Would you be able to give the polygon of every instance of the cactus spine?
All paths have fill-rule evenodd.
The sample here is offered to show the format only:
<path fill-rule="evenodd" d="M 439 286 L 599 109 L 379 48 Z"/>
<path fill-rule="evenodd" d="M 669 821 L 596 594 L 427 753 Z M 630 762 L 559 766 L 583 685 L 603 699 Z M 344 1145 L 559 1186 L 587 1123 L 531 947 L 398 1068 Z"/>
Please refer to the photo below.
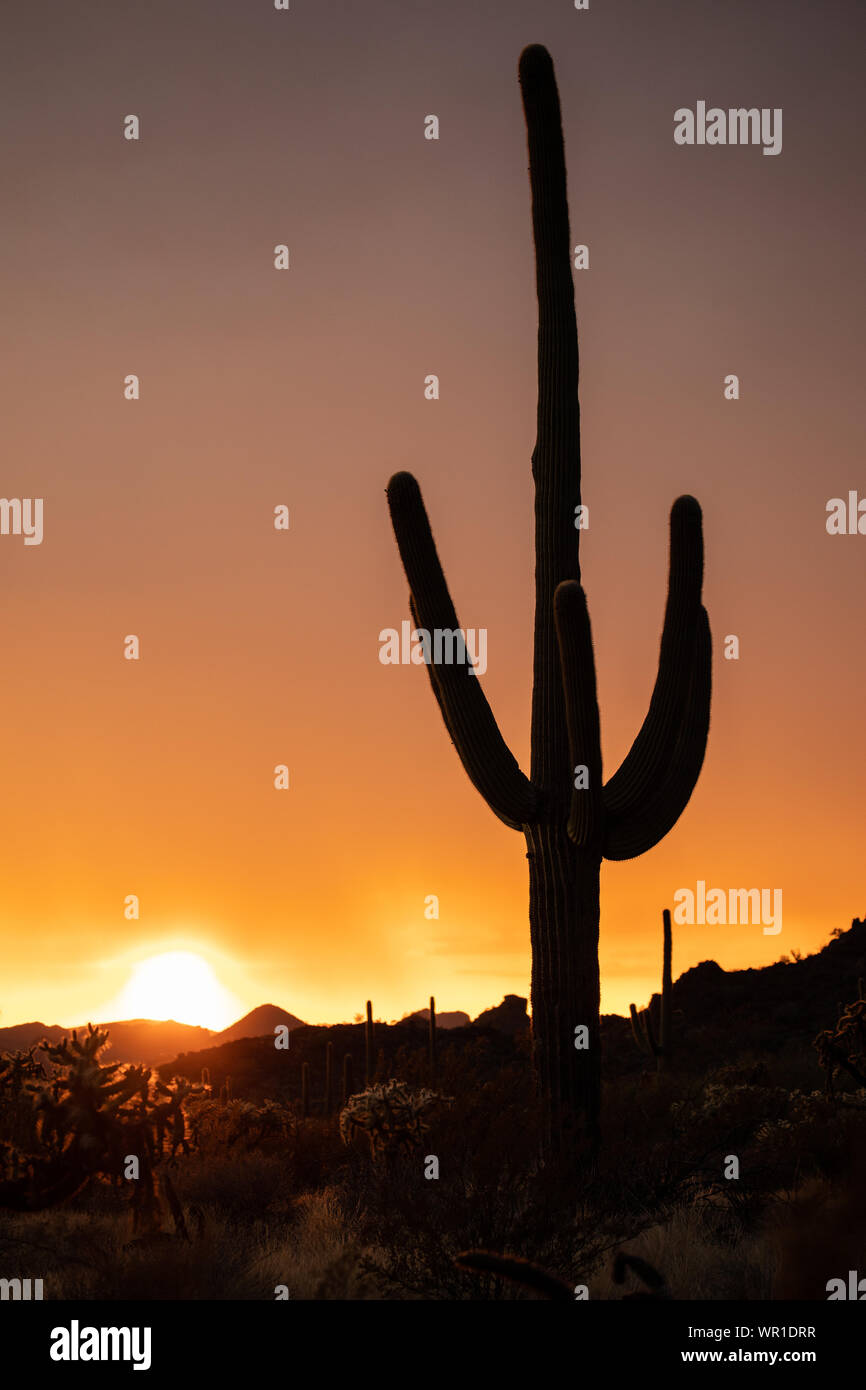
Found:
<path fill-rule="evenodd" d="M 436 1046 L 437 1042 L 435 998 L 430 996 L 428 1052 L 429 1052 L 429 1070 L 431 1083 L 435 1080 L 436 1070 L 437 1053 Z"/>
<path fill-rule="evenodd" d="M 656 682 L 645 721 L 620 769 L 603 785 L 598 705 L 590 623 L 581 579 L 575 518 L 580 501 L 578 347 L 560 108 L 552 61 L 545 48 L 533 44 L 521 54 L 519 73 L 527 125 L 539 317 L 537 439 L 531 462 L 535 488 L 536 588 L 530 777 L 525 776 L 505 743 L 476 674 L 465 662 L 426 664 L 445 725 L 470 779 L 502 822 L 526 836 L 528 861 L 533 1047 L 543 1111 L 543 1153 L 576 1156 L 598 1142 L 601 1091 L 598 945 L 600 861 L 631 859 L 652 848 L 668 833 L 687 804 L 703 763 L 709 723 L 711 660 L 709 623 L 701 601 L 703 550 L 701 508 L 692 496 L 679 497 L 671 510 L 668 594 Z M 387 495 L 394 531 L 410 593 L 409 608 L 416 628 L 451 632 L 459 627 L 417 481 L 404 471 L 389 480 Z M 586 1026 L 585 1046 L 576 1046 L 578 1026 Z"/>
<path fill-rule="evenodd" d="M 646 1011 L 639 1012 L 633 1003 L 629 1005 L 633 1035 L 638 1047 L 656 1058 L 658 1072 L 669 1066 L 671 1055 L 672 940 L 670 911 L 666 908 L 663 912 L 663 962 L 659 1033 L 657 1038 L 652 1017 L 652 999 Z"/>

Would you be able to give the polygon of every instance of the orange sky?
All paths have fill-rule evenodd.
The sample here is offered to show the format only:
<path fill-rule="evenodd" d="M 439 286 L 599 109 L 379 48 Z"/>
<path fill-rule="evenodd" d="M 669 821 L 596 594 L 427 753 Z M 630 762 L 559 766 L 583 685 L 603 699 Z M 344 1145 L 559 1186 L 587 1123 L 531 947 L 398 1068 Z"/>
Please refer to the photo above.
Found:
<path fill-rule="evenodd" d="M 644 1001 L 660 979 L 661 911 L 681 886 L 782 888 L 784 930 L 767 937 L 758 925 L 675 928 L 674 973 L 710 956 L 727 968 L 763 965 L 792 950 L 811 952 L 866 909 L 860 866 L 863 840 L 864 537 L 826 535 L 826 500 L 866 486 L 862 455 L 862 108 L 857 8 L 743 3 L 594 6 L 580 16 L 560 4 L 472 6 L 341 5 L 252 13 L 232 4 L 93 5 L 46 19 L 16 0 L 0 85 L 15 131 L 0 157 L 4 187 L 4 497 L 44 497 L 43 545 L 1 535 L 4 753 L 0 824 L 1 1021 L 83 1022 L 118 996 L 137 960 L 178 947 L 203 953 L 242 1012 L 267 999 L 313 1022 L 352 1018 L 369 996 L 386 1019 L 426 1004 L 476 1013 L 508 992 L 529 993 L 526 846 L 482 804 L 449 745 L 423 669 L 379 664 L 378 633 L 408 617 L 406 587 L 386 511 L 384 483 L 400 467 L 419 476 L 461 624 L 488 629 L 487 692 L 504 734 L 527 771 L 533 604 L 532 503 L 536 326 L 526 147 L 515 65 L 525 42 L 545 42 L 554 57 L 563 102 L 573 239 L 590 245 L 590 270 L 575 272 L 580 337 L 584 496 L 591 524 L 580 545 L 595 640 L 606 772 L 613 772 L 642 721 L 654 680 L 665 593 L 668 506 L 692 491 L 705 509 L 706 604 L 714 637 L 714 698 L 707 762 L 684 818 L 655 851 L 602 871 L 602 1008 Z M 673 110 L 696 102 L 784 108 L 784 152 L 675 147 Z M 141 115 L 141 141 L 121 138 L 126 113 Z M 290 245 L 291 270 L 274 271 L 272 247 Z M 141 661 L 123 660 L 125 634 L 141 637 Z M 289 764 L 291 790 L 273 790 L 273 766 Z M 123 378 L 138 373 L 142 399 L 123 401 Z M 726 373 L 740 375 L 741 400 L 722 399 Z M 725 634 L 740 636 L 740 661 L 722 659 Z M 271 527 L 276 504 L 291 508 L 289 533 Z M 424 376 L 440 375 L 441 400 L 424 401 Z M 141 896 L 141 921 L 123 920 L 128 893 Z M 440 115 L 440 141 L 422 138 L 427 113 Z M 424 918 L 426 895 L 439 895 L 439 921 Z"/>

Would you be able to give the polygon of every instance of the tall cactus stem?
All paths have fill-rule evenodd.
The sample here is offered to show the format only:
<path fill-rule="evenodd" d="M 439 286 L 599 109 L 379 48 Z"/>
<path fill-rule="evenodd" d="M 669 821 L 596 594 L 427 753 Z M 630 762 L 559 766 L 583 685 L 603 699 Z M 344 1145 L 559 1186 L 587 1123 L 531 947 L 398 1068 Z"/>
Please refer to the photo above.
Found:
<path fill-rule="evenodd" d="M 373 1057 L 374 1031 L 372 1005 L 371 1000 L 366 1000 L 365 1042 L 365 1089 L 372 1085 L 373 1072 Z"/>
<path fill-rule="evenodd" d="M 435 1081 L 437 1061 L 437 1032 L 435 998 L 430 996 L 428 1049 L 429 1071 L 431 1083 Z"/>

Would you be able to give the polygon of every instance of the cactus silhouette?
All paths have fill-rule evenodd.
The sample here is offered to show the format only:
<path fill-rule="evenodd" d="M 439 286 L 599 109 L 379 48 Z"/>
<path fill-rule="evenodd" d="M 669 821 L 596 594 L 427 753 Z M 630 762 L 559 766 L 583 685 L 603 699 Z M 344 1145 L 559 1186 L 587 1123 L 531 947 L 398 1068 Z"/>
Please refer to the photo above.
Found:
<path fill-rule="evenodd" d="M 702 766 L 709 725 L 711 662 L 709 623 L 701 602 L 703 547 L 700 505 L 690 496 L 678 498 L 671 511 L 668 593 L 657 677 L 647 716 L 625 761 L 604 786 L 593 649 L 585 595 L 581 583 L 575 509 L 580 505 L 578 347 L 560 108 L 552 61 L 546 49 L 534 44 L 521 54 L 519 73 L 527 127 L 539 318 L 537 436 L 532 462 L 535 493 L 536 585 L 530 776 L 524 774 L 504 742 L 475 672 L 466 664 L 428 663 L 428 673 L 444 722 L 468 775 L 498 818 L 526 836 L 529 866 L 533 1047 L 543 1112 L 542 1152 L 569 1157 L 595 1148 L 598 1139 L 601 1083 L 599 1033 L 599 878 L 601 859 L 626 860 L 650 850 L 672 828 L 688 801 Z M 410 592 L 409 605 L 416 629 L 453 631 L 459 627 L 418 484 L 410 473 L 398 472 L 386 487 L 390 514 Z"/>
<path fill-rule="evenodd" d="M 354 1093 L 354 1071 L 353 1058 L 352 1054 L 348 1052 L 344 1054 L 343 1065 L 343 1105 L 346 1105 Z"/>
<path fill-rule="evenodd" d="M 835 1028 L 822 1031 L 814 1040 L 813 1045 L 817 1051 L 819 1063 L 826 1070 L 826 1089 L 829 1096 L 834 1098 L 834 1078 L 843 1071 L 847 1072 L 861 1088 L 866 1086 L 866 1000 L 864 996 L 862 979 L 858 979 L 858 998 L 846 1007 L 838 1006 L 839 1017 Z"/>
<path fill-rule="evenodd" d="M 182 1212 L 165 1173 L 166 1161 L 173 1161 L 178 1149 L 187 1154 L 186 1112 L 189 1101 L 202 1095 L 202 1087 L 180 1077 L 163 1084 L 148 1067 L 103 1062 L 99 1059 L 108 1042 L 109 1033 L 89 1025 L 86 1035 L 75 1030 L 56 1044 L 44 1039 L 38 1046 L 52 1068 L 51 1078 L 45 1077 L 43 1066 L 33 1063 L 32 1054 L 0 1055 L 0 1095 L 4 1102 L 4 1129 L 17 1100 L 29 1102 L 30 1133 L 15 1136 L 22 1142 L 11 1143 L 0 1137 L 0 1207 L 20 1211 L 43 1211 L 75 1195 L 97 1174 L 122 1180 L 130 1157 L 138 1158 L 139 1169 L 132 1184 L 129 1206 L 135 1236 L 146 1236 L 160 1229 L 167 1204 L 178 1232 L 186 1238 Z"/>
<path fill-rule="evenodd" d="M 326 1044 L 325 1059 L 325 1075 L 323 1105 L 323 1113 L 326 1117 L 331 1113 L 333 1098 L 333 1042 L 329 1040 Z"/>
<path fill-rule="evenodd" d="M 656 1058 L 658 1071 L 669 1067 L 671 1056 L 672 947 L 672 935 L 670 911 L 666 908 L 663 912 L 663 955 L 662 988 L 660 1003 L 660 1026 L 657 1038 L 652 1015 L 652 999 L 646 1011 L 639 1012 L 633 1003 L 629 1005 L 633 1035 L 638 1047 Z"/>
<path fill-rule="evenodd" d="M 370 1087 L 373 1077 L 373 1059 L 374 1030 L 372 1007 L 371 1001 L 367 999 L 366 1004 L 365 1037 L 365 1086 Z"/>
<path fill-rule="evenodd" d="M 431 1082 L 435 1081 L 437 1062 L 437 1033 L 435 999 L 431 995 L 429 1009 L 428 1032 L 428 1061 L 429 1073 Z"/>

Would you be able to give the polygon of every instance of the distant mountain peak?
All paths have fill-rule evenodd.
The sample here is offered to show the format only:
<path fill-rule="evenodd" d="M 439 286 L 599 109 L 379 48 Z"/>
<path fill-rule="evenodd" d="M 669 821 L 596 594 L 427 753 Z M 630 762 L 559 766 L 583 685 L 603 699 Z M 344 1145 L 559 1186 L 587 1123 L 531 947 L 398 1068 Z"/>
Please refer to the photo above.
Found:
<path fill-rule="evenodd" d="M 527 1010 L 528 999 L 514 994 L 507 994 L 499 1005 L 484 1011 L 474 1020 L 476 1026 L 490 1027 L 509 1034 L 516 1034 L 529 1028 L 530 1022 Z"/>
<path fill-rule="evenodd" d="M 273 1034 L 275 1028 L 280 1025 L 286 1025 L 290 1031 L 295 1028 L 305 1026 L 303 1021 L 280 1007 L 269 1003 L 258 1006 L 224 1030 L 213 1035 L 212 1045 L 217 1046 L 223 1043 L 251 1037 L 259 1037 Z"/>

